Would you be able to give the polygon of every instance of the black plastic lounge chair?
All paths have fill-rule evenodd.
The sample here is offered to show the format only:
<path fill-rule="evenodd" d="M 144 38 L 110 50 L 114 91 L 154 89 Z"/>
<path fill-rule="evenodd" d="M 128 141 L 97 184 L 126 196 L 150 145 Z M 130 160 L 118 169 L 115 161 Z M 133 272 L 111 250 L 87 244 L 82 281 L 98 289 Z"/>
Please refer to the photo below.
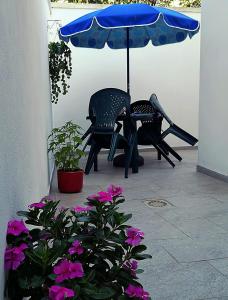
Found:
<path fill-rule="evenodd" d="M 161 130 L 162 132 L 162 125 L 163 117 L 160 113 L 156 111 L 148 100 L 140 100 L 131 104 L 131 112 L 137 114 L 153 114 L 152 118 L 146 119 L 141 121 L 141 125 L 138 129 L 137 134 L 137 141 L 138 145 L 153 145 L 158 153 L 158 159 L 160 160 L 162 155 L 170 164 L 173 168 L 175 165 L 168 156 L 170 152 L 175 158 L 181 160 L 180 156 L 166 143 L 161 139 L 162 135 Z"/>
<path fill-rule="evenodd" d="M 130 96 L 125 92 L 121 90 L 112 88 L 107 88 L 97 92 L 91 97 L 89 107 L 89 117 L 92 123 L 86 134 L 90 134 L 87 144 L 90 144 L 90 149 L 85 170 L 88 175 L 92 167 L 94 164 L 94 170 L 97 171 L 97 158 L 98 154 L 102 148 L 109 149 L 108 160 L 113 161 L 116 149 L 124 149 L 125 155 L 125 178 L 128 178 L 128 171 L 132 156 L 135 145 L 136 135 L 136 131 L 130 123 Z M 129 126 L 128 135 L 125 137 L 119 133 L 123 125 L 116 120 L 121 113 L 124 113 Z"/>
<path fill-rule="evenodd" d="M 170 127 L 162 133 L 162 137 L 161 135 L 162 141 L 168 134 L 172 134 L 181 139 L 187 143 L 193 146 L 199 141 L 193 136 L 182 129 L 175 124 L 171 120 L 167 115 L 160 104 L 157 98 L 156 94 L 152 94 L 152 95 L 150 98 L 150 102 L 153 108 L 156 112 L 161 114 L 166 120 L 169 123 Z"/>

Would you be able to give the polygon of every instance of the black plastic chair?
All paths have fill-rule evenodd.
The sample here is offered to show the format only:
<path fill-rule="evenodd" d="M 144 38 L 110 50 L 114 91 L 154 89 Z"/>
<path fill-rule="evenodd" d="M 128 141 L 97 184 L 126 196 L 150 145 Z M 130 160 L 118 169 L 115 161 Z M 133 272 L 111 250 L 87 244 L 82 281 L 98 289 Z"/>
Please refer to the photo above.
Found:
<path fill-rule="evenodd" d="M 137 114 L 135 113 L 142 114 L 154 114 L 151 118 L 141 121 L 141 125 L 138 129 L 137 134 L 137 141 L 138 145 L 153 145 L 156 150 L 157 150 L 158 154 L 158 159 L 160 160 L 162 155 L 170 164 L 173 168 L 175 165 L 168 156 L 170 152 L 177 160 L 181 160 L 181 158 L 167 143 L 162 140 L 162 125 L 163 117 L 160 113 L 156 111 L 148 100 L 140 100 L 131 104 L 131 112 Z"/>
<path fill-rule="evenodd" d="M 198 142 L 198 139 L 197 139 L 193 136 L 182 129 L 175 124 L 167 115 L 160 104 L 156 95 L 157 94 L 152 94 L 152 95 L 150 98 L 150 102 L 153 108 L 156 112 L 161 114 L 166 120 L 169 123 L 170 127 L 162 133 L 162 137 L 161 135 L 162 141 L 168 134 L 172 134 L 189 144 L 193 146 Z"/>
<path fill-rule="evenodd" d="M 98 168 L 97 156 L 102 148 L 109 149 L 108 160 L 113 161 L 116 149 L 124 149 L 125 155 L 125 178 L 128 178 L 128 171 L 134 149 L 136 136 L 136 131 L 130 121 L 130 96 L 125 92 L 121 90 L 112 88 L 107 88 L 97 92 L 91 97 L 89 107 L 89 117 L 92 123 L 90 127 L 84 136 L 90 134 L 87 144 L 90 144 L 90 149 L 85 170 L 85 174 L 89 174 L 93 164 L 96 172 Z M 122 124 L 117 121 L 118 115 L 124 114 L 129 127 L 128 134 L 126 137 L 120 134 Z"/>

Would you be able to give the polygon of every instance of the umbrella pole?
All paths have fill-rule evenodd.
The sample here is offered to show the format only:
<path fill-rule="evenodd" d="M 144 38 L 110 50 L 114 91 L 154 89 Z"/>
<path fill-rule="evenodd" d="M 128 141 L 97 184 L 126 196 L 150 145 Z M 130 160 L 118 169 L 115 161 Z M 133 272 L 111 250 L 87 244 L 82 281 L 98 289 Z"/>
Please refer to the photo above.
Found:
<path fill-rule="evenodd" d="M 129 54 L 129 27 L 127 27 L 127 93 L 130 94 L 130 69 Z"/>
<path fill-rule="evenodd" d="M 129 33 L 129 29 L 127 26 L 126 30 L 127 36 L 127 92 L 130 96 L 130 71 L 129 52 Z M 125 165 L 125 154 L 120 154 L 115 157 L 113 161 L 113 165 L 117 167 L 124 167 Z M 133 171 L 134 173 L 138 173 L 138 167 L 144 165 L 144 160 L 142 156 L 138 155 L 138 151 L 136 151 L 137 159 L 137 166 Z M 128 127 L 125 121 L 123 125 L 124 136 L 127 137 L 128 137 L 129 128 Z M 132 165 L 132 162 L 131 163 Z"/>

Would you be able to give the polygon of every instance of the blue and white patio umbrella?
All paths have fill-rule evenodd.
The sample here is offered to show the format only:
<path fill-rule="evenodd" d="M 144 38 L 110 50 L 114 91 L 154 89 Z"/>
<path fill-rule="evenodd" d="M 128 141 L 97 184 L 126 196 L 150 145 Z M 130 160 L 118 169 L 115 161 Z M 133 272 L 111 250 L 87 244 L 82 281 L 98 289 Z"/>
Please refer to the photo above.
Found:
<path fill-rule="evenodd" d="M 125 4 L 121 5 L 113 5 L 106 8 L 89 13 L 60 28 L 59 33 L 60 38 L 66 42 L 70 41 L 74 46 L 87 48 L 102 49 L 106 45 L 112 49 L 127 49 L 127 91 L 130 92 L 129 63 L 129 48 L 136 48 L 145 47 L 151 41 L 154 46 L 176 43 L 184 41 L 188 36 L 191 38 L 199 31 L 200 25 L 198 21 L 178 12 L 165 8 L 147 5 L 148 4 Z"/>

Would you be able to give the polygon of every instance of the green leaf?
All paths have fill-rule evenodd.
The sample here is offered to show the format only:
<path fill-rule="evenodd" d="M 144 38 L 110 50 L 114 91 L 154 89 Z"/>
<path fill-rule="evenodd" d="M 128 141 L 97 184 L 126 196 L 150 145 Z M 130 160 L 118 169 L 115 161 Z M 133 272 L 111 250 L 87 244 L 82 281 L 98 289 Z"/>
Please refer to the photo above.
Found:
<path fill-rule="evenodd" d="M 35 275 L 35 276 L 32 277 L 31 282 L 31 287 L 33 288 L 37 288 L 42 286 L 45 280 L 45 278 L 40 276 Z"/>
<path fill-rule="evenodd" d="M 96 273 L 95 270 L 92 270 L 88 275 L 86 279 L 86 281 L 91 282 L 92 282 L 92 281 L 95 277 Z"/>
<path fill-rule="evenodd" d="M 125 198 L 121 198 L 116 200 L 115 201 L 116 204 L 120 204 L 125 202 Z"/>
<path fill-rule="evenodd" d="M 132 250 L 132 254 L 134 255 L 142 252 L 146 250 L 148 248 L 144 245 L 137 245 L 139 246 L 135 246 Z"/>
<path fill-rule="evenodd" d="M 28 278 L 26 277 L 24 278 L 19 278 L 18 280 L 19 286 L 23 289 L 29 289 L 30 288 L 30 284 Z"/>
<path fill-rule="evenodd" d="M 150 259 L 153 257 L 151 255 L 147 254 L 136 254 L 133 256 L 132 257 L 138 260 Z"/>
<path fill-rule="evenodd" d="M 125 223 L 130 219 L 132 218 L 132 214 L 126 214 L 122 217 L 121 222 L 121 224 Z"/>
<path fill-rule="evenodd" d="M 142 269 L 137 269 L 136 272 L 136 274 L 140 274 L 144 272 L 144 270 Z"/>
<path fill-rule="evenodd" d="M 127 296 L 123 295 L 122 294 L 119 298 L 118 296 L 118 300 L 128 300 L 129 298 Z"/>
<path fill-rule="evenodd" d="M 26 220 L 25 223 L 30 225 L 41 226 L 41 225 L 38 221 L 30 220 Z"/>
<path fill-rule="evenodd" d="M 86 295 L 90 296 L 91 299 L 111 299 L 115 294 L 115 290 L 114 290 L 111 288 L 107 287 L 103 287 L 103 288 L 86 289 L 83 289 L 83 291 Z"/>
<path fill-rule="evenodd" d="M 37 228 L 34 229 L 33 228 L 30 232 L 30 236 L 31 235 L 33 240 L 38 240 L 40 236 L 41 230 Z"/>
<path fill-rule="evenodd" d="M 49 277 L 49 278 L 54 281 L 56 279 L 57 275 L 53 274 L 51 274 L 47 276 Z"/>
<path fill-rule="evenodd" d="M 17 214 L 19 216 L 25 217 L 29 217 L 29 214 L 31 214 L 27 211 L 18 211 Z"/>
<path fill-rule="evenodd" d="M 104 238 L 104 230 L 97 230 L 95 236 L 96 234 L 97 239 L 99 240 L 103 240 Z"/>

